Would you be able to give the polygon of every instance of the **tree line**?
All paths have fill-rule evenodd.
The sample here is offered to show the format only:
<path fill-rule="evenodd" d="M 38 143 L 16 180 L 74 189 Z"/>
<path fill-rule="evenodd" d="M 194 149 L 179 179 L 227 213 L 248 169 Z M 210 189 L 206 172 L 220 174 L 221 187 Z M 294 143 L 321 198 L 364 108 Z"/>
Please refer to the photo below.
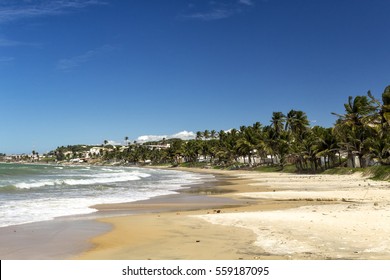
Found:
<path fill-rule="evenodd" d="M 352 167 L 365 167 L 371 163 L 383 165 L 390 165 L 390 85 L 384 89 L 381 100 L 376 98 L 369 91 L 366 95 L 350 96 L 344 105 L 345 111 L 341 113 L 331 113 L 338 117 L 333 127 L 327 128 L 319 126 L 311 126 L 306 113 L 300 110 L 291 110 L 287 113 L 279 112 L 273 112 L 269 125 L 264 125 L 259 122 L 227 131 L 205 130 L 196 133 L 196 138 L 191 140 L 171 139 L 140 144 L 135 142 L 127 145 L 124 150 L 114 146 L 102 155 L 103 160 L 112 161 L 120 161 L 132 163 L 149 162 L 156 164 L 163 164 L 170 163 L 175 165 L 185 162 L 190 163 L 205 162 L 216 165 L 233 165 L 241 161 L 250 166 L 269 163 L 278 164 L 282 169 L 289 163 L 294 164 L 299 171 L 308 170 L 313 171 L 326 169 L 342 165 L 347 160 Z M 128 136 L 124 139 L 128 144 Z"/>

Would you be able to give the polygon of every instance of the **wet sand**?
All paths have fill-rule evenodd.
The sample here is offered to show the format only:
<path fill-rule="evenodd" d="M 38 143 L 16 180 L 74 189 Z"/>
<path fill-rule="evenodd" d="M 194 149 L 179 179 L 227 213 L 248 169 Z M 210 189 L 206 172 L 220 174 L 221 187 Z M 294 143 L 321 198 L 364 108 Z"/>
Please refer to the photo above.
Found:
<path fill-rule="evenodd" d="M 59 218 L 52 221 L 0 228 L 0 259 L 126 259 L 130 260 L 163 259 L 173 260 L 178 259 L 230 260 L 245 259 L 390 259 L 390 183 L 370 180 L 359 175 L 302 175 L 275 173 L 262 173 L 242 171 L 225 171 L 183 168 L 184 171 L 214 174 L 218 180 L 184 189 L 179 193 L 131 203 L 97 205 L 98 212 L 87 215 Z"/>
<path fill-rule="evenodd" d="M 182 204 L 171 205 L 170 211 L 101 219 L 100 221 L 111 224 L 114 230 L 90 240 L 96 246 L 75 258 L 82 259 L 252 259 L 390 259 L 390 186 L 388 182 L 373 181 L 358 175 L 304 175 L 234 171 L 199 170 L 195 168 L 194 172 L 205 172 L 219 175 L 221 184 L 215 188 L 231 191 L 208 195 L 208 197 L 236 200 L 233 204 L 226 203 L 224 208 L 214 205 L 196 210 L 190 210 Z"/>
<path fill-rule="evenodd" d="M 97 222 L 92 219 L 81 218 L 61 218 L 49 221 L 38 222 L 0 228 L 0 259 L 5 260 L 61 260 L 70 258 L 86 250 L 90 249 L 92 245 L 88 240 L 93 236 L 97 234 L 101 234 L 108 231 L 112 228 L 110 224 L 106 224 Z"/>
<path fill-rule="evenodd" d="M 97 205 L 93 207 L 99 211 L 91 214 L 60 217 L 53 220 L 18 225 L 0 228 L 0 259 L 32 260 L 69 259 L 78 256 L 82 253 L 91 249 L 95 246 L 91 241 L 92 237 L 97 236 L 110 231 L 113 227 L 112 223 L 108 221 L 104 221 L 104 218 L 111 218 L 127 216 L 136 216 L 147 213 L 174 212 L 180 210 L 195 210 L 209 208 L 213 206 L 221 208 L 237 205 L 240 203 L 230 198 L 206 196 L 208 194 L 219 194 L 231 192 L 222 188 L 215 188 L 222 183 L 222 179 L 203 183 L 202 184 L 187 186 L 176 194 L 167 195 L 155 197 L 147 200 L 128 203 Z"/>

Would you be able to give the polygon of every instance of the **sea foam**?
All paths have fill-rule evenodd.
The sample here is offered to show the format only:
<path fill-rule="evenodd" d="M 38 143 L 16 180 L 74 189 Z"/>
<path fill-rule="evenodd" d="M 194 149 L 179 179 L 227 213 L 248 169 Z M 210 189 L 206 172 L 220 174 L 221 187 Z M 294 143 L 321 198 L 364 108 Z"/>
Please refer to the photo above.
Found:
<path fill-rule="evenodd" d="M 171 170 L 158 170 L 134 168 L 116 167 L 70 166 L 34 166 L 4 165 L 0 167 L 8 175 L 0 177 L 0 227 L 53 219 L 62 216 L 86 214 L 97 211 L 90 206 L 98 204 L 119 203 L 143 200 L 162 195 L 170 194 L 187 185 L 212 179 L 212 175 L 202 175 Z"/>

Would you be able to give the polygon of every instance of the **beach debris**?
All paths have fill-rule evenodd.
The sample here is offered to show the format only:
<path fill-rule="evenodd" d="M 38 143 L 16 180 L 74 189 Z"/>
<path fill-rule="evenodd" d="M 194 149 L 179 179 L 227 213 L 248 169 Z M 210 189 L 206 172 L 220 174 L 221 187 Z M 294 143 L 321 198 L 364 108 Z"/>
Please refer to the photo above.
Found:
<path fill-rule="evenodd" d="M 221 210 L 217 209 L 219 210 L 214 210 L 214 213 L 221 213 Z"/>
<path fill-rule="evenodd" d="M 199 243 L 200 241 L 201 240 L 196 240 L 196 243 Z"/>

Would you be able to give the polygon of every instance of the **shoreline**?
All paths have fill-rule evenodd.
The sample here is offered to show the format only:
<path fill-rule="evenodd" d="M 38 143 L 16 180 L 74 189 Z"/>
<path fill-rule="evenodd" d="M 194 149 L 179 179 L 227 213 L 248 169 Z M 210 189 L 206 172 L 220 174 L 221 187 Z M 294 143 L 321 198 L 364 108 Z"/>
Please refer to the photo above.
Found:
<path fill-rule="evenodd" d="M 206 208 L 212 205 L 222 208 L 229 204 L 234 204 L 232 199 L 224 198 L 217 198 L 205 197 L 203 193 L 209 193 L 215 190 L 214 186 L 220 183 L 220 180 L 210 181 L 207 180 L 202 182 L 184 186 L 182 189 L 177 189 L 174 194 L 161 195 L 144 200 L 129 202 L 97 205 L 89 206 L 95 208 L 97 212 L 86 214 L 62 216 L 46 221 L 40 221 L 9 226 L 0 228 L 0 259 L 58 259 L 70 259 L 93 247 L 90 241 L 92 237 L 108 232 L 112 229 L 111 223 L 99 222 L 98 220 L 103 218 L 145 214 L 146 213 L 151 213 L 173 211 L 184 209 L 192 210 Z M 219 190 L 218 193 L 225 192 L 225 190 Z"/>
<path fill-rule="evenodd" d="M 390 183 L 385 181 L 372 181 L 359 174 L 347 175 L 305 175 L 278 173 L 263 173 L 251 171 L 186 168 L 168 168 L 172 170 L 215 175 L 216 180 L 188 186 L 177 193 L 155 197 L 147 200 L 125 203 L 96 205 L 97 212 L 85 215 L 60 217 L 50 221 L 0 228 L 0 243 L 5 244 L 0 255 L 0 259 L 126 259 L 130 260 L 163 259 L 202 259 L 206 260 L 265 259 L 287 260 L 294 259 L 390 259 L 390 243 L 387 239 L 390 232 Z"/>
<path fill-rule="evenodd" d="M 159 260 L 166 259 L 275 259 L 279 260 L 300 259 L 390 259 L 390 242 L 387 237 L 390 232 L 390 182 L 373 181 L 358 174 L 350 175 L 305 175 L 274 173 L 260 173 L 249 171 L 225 171 L 190 168 L 174 168 L 181 171 L 215 174 L 226 180 L 215 187 L 231 191 L 217 194 L 207 194 L 208 197 L 233 199 L 239 203 L 228 208 L 211 207 L 200 209 L 181 209 L 176 211 L 149 213 L 118 217 L 104 218 L 98 220 L 113 225 L 113 230 L 91 239 L 94 247 L 75 257 L 75 259 L 155 259 Z M 172 207 L 182 207 L 178 204 Z"/>

